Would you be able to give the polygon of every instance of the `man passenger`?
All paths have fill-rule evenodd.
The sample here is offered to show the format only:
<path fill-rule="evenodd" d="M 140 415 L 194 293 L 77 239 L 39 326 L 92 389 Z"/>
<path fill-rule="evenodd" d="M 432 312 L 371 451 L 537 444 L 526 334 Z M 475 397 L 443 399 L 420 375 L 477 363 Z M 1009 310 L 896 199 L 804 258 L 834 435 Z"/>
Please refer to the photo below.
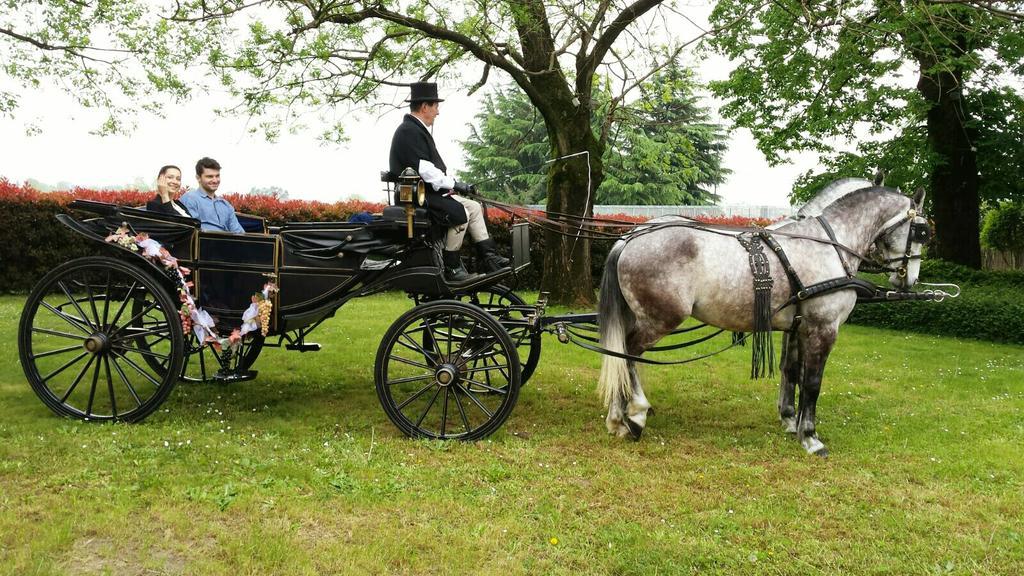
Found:
<path fill-rule="evenodd" d="M 200 189 L 187 191 L 179 200 L 193 217 L 201 222 L 201 231 L 217 231 L 244 234 L 245 232 L 238 220 L 234 209 L 229 202 L 215 196 L 219 187 L 221 166 L 216 160 L 205 156 L 196 163 L 196 176 Z"/>

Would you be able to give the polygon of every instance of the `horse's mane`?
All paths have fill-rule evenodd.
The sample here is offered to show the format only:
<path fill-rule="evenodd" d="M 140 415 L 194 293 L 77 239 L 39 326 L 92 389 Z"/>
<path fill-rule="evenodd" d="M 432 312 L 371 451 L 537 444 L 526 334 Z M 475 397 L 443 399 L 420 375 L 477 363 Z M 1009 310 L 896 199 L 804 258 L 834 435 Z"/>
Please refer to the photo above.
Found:
<path fill-rule="evenodd" d="M 873 182 L 860 178 L 847 177 L 836 180 L 826 185 L 798 210 L 796 215 L 797 219 L 819 215 L 828 205 L 856 190 L 873 186 Z"/>
<path fill-rule="evenodd" d="M 873 186 L 868 187 L 853 191 L 841 197 L 828 206 L 826 210 L 831 211 L 838 209 L 846 208 L 862 202 L 865 197 L 877 195 L 892 196 L 897 196 L 903 198 L 908 198 L 897 189 L 884 186 Z"/>

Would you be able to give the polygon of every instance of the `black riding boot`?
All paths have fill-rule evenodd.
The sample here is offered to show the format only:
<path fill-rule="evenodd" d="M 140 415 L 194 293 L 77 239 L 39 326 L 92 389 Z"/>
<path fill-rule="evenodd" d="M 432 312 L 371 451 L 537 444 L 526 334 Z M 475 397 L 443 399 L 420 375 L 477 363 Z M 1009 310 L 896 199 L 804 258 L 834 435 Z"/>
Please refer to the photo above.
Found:
<path fill-rule="evenodd" d="M 493 239 L 488 238 L 475 244 L 478 256 L 478 267 L 482 273 L 491 273 L 499 271 L 510 266 L 510 260 L 498 254 L 496 250 L 496 245 Z"/>
<path fill-rule="evenodd" d="M 447 283 L 463 283 L 475 279 L 478 275 L 469 273 L 462 263 L 459 251 L 443 251 L 444 269 L 444 277 Z"/>

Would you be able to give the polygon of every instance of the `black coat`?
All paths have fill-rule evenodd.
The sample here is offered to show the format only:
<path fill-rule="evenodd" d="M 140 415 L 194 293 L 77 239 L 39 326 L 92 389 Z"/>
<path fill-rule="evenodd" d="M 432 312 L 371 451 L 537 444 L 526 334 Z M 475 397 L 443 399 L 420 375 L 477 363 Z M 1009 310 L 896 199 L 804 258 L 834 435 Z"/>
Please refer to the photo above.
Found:
<path fill-rule="evenodd" d="M 389 158 L 389 171 L 396 176 L 400 175 L 404 169 L 410 167 L 417 171 L 420 159 L 429 161 L 446 174 L 446 167 L 437 150 L 431 134 L 421 122 L 411 115 L 406 114 L 402 122 L 396 130 L 392 140 Z M 436 222 L 447 227 L 457 226 L 468 222 L 465 210 L 459 202 L 443 195 L 451 190 L 436 191 L 431 184 L 427 184 L 427 195 L 426 208 Z"/>
<path fill-rule="evenodd" d="M 183 216 L 172 206 L 171 201 L 180 208 L 185 214 L 189 214 L 189 213 L 185 206 L 175 199 L 172 199 L 169 203 L 164 203 L 158 193 L 154 198 L 148 201 L 146 205 L 146 210 L 179 216 Z"/>

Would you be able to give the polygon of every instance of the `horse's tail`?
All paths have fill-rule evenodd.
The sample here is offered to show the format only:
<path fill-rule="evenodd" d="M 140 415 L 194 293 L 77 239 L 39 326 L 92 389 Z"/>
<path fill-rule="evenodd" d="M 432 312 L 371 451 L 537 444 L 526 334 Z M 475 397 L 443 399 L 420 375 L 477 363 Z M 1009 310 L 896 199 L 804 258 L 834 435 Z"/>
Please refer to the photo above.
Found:
<path fill-rule="evenodd" d="M 625 341 L 626 334 L 633 329 L 636 319 L 622 295 L 617 267 L 620 254 L 626 243 L 620 240 L 614 245 L 607 258 L 601 283 L 598 310 L 598 316 L 600 343 L 604 349 L 621 354 L 626 352 Z M 598 386 L 598 392 L 606 407 L 619 398 L 627 400 L 632 396 L 632 391 L 627 360 L 609 355 L 604 355 Z"/>

